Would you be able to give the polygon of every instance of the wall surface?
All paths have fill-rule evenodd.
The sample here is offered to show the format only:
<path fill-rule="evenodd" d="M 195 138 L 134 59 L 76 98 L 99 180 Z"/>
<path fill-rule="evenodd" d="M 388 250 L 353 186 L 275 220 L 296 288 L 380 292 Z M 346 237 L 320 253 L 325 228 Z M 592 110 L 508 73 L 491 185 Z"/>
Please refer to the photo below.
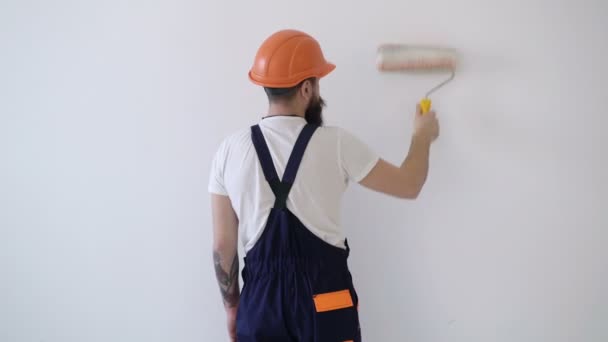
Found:
<path fill-rule="evenodd" d="M 226 341 L 224 316 L 212 267 L 209 201 L 206 188 L 210 157 L 223 137 L 258 120 L 267 107 L 262 90 L 249 83 L 246 74 L 260 41 L 277 29 L 289 27 L 307 31 L 319 39 L 327 57 L 339 66 L 322 84 L 322 94 L 328 102 L 327 121 L 353 131 L 389 161 L 400 162 L 408 148 L 413 105 L 440 75 L 390 75 L 377 73 L 374 63 L 376 45 L 385 42 L 440 44 L 459 48 L 463 58 L 456 80 L 433 97 L 442 123 L 442 137 L 433 147 L 431 174 L 422 196 L 415 202 L 400 201 L 353 186 L 346 195 L 343 212 L 352 252 L 351 265 L 361 300 L 361 316 L 365 341 L 553 342 L 608 341 L 608 217 L 605 198 L 608 191 L 607 115 L 608 3 L 600 0 L 426 1 L 167 1 L 1 1 L 0 12 L 0 342 Z"/>

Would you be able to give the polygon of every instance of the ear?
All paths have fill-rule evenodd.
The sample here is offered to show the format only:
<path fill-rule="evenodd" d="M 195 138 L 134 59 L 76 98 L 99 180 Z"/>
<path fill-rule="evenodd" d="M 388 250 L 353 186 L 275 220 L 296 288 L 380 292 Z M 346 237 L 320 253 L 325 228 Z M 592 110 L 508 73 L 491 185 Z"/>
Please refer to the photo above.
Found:
<path fill-rule="evenodd" d="M 307 101 L 308 101 L 313 97 L 314 93 L 314 85 L 312 81 L 310 80 L 305 80 L 302 84 L 302 85 L 300 89 L 300 95 Z"/>

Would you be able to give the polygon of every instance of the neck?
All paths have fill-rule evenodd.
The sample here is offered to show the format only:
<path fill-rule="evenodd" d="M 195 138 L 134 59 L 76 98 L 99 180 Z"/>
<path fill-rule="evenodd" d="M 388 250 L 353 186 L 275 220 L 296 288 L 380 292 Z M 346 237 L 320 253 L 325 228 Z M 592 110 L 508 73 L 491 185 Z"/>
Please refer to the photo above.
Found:
<path fill-rule="evenodd" d="M 295 115 L 304 118 L 305 116 L 305 110 L 296 106 L 292 104 L 280 103 L 270 103 L 267 117 L 268 116 L 291 115 Z"/>

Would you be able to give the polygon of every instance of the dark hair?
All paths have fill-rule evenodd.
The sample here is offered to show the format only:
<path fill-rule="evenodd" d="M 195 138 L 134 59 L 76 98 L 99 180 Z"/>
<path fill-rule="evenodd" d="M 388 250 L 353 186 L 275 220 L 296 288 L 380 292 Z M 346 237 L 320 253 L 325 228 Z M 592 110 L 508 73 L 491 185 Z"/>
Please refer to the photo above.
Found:
<path fill-rule="evenodd" d="M 293 87 L 285 88 L 277 88 L 263 87 L 266 93 L 270 102 L 280 102 L 287 101 L 291 100 L 306 81 L 311 81 L 314 85 L 315 78 L 314 77 L 303 80 L 300 83 Z"/>

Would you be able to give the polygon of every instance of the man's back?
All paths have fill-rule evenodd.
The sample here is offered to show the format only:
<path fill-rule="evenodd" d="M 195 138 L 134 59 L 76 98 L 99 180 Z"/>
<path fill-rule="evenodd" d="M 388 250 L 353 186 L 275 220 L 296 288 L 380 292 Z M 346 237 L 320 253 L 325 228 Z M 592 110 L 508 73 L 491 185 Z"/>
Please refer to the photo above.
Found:
<path fill-rule="evenodd" d="M 362 142 L 342 129 L 334 127 L 318 127 L 308 146 L 287 201 L 287 206 L 313 234 L 334 246 L 344 248 L 344 233 L 340 224 L 340 200 L 349 182 L 360 182 L 376 164 L 379 158 Z M 250 130 L 246 129 L 231 136 L 222 143 L 214 160 L 209 187 L 211 192 L 229 197 L 239 220 L 241 237 L 247 251 L 254 245 L 262 232 L 275 198 L 265 179 L 252 143 Z M 264 135 L 279 177 L 282 176 L 296 140 L 306 122 L 303 118 L 292 116 L 274 116 L 262 120 L 259 124 Z"/>

